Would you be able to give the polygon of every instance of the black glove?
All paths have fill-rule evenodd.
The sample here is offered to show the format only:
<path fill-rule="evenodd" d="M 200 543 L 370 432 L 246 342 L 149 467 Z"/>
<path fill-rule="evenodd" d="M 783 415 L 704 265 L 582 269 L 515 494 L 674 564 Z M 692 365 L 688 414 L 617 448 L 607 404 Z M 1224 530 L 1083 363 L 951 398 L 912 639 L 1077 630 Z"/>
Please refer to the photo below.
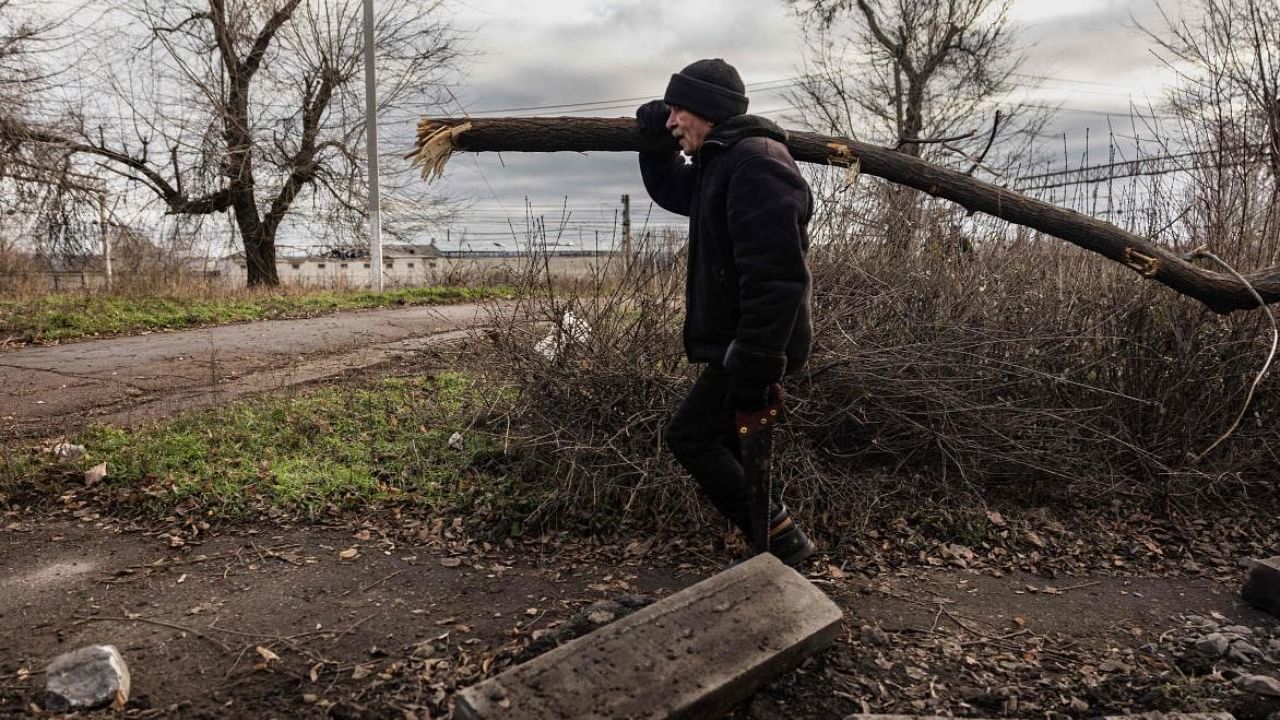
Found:
<path fill-rule="evenodd" d="M 637 124 L 641 131 L 651 133 L 667 133 L 666 123 L 671 111 L 662 99 L 647 102 L 639 106 L 636 111 Z"/>
<path fill-rule="evenodd" d="M 739 413 L 752 413 L 763 409 L 771 403 L 771 384 L 736 375 L 731 375 L 729 386 L 728 401 L 732 409 Z"/>

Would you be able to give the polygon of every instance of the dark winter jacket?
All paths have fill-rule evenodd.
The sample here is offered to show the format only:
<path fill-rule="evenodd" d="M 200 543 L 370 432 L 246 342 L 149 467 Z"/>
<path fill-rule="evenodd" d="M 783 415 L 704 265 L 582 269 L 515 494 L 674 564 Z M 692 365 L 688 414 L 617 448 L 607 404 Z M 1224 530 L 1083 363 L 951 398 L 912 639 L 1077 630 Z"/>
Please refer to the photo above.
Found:
<path fill-rule="evenodd" d="M 744 114 L 714 126 L 690 165 L 679 152 L 640 153 L 640 167 L 646 188 L 656 203 L 670 212 L 690 216 L 684 335 L 685 352 L 691 362 L 722 363 L 729 372 L 763 382 L 774 382 L 807 362 L 812 334 L 810 315 L 810 279 L 806 261 L 808 247 L 807 226 L 812 213 L 812 196 L 785 144 L 785 131 L 764 118 Z"/>

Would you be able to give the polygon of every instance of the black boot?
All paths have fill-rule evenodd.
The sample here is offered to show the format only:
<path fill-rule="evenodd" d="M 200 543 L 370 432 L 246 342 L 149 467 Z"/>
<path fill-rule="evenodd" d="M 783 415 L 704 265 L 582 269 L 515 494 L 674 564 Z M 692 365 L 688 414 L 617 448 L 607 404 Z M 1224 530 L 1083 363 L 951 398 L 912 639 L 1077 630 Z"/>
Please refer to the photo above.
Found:
<path fill-rule="evenodd" d="M 785 506 L 771 518 L 769 536 L 769 552 L 789 566 L 796 567 L 812 556 L 816 551 L 816 546 L 792 519 L 787 508 Z M 732 566 L 751 558 L 756 554 L 756 548 L 749 548 L 745 554 L 730 564 Z"/>
<path fill-rule="evenodd" d="M 816 551 L 816 547 L 790 516 L 785 506 L 780 513 L 774 516 L 770 524 L 769 541 L 769 551 L 787 565 L 796 567 L 812 556 Z"/>

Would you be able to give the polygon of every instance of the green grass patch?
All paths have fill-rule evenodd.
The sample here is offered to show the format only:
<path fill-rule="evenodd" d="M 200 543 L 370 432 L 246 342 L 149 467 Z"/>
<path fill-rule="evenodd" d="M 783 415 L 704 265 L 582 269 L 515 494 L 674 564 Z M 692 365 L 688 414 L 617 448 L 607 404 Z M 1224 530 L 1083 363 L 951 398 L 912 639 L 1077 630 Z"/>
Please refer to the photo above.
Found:
<path fill-rule="evenodd" d="M 135 430 L 95 425 L 70 441 L 87 448 L 87 455 L 73 462 L 58 461 L 49 452 L 8 452 L 0 464 L 0 499 L 35 504 L 72 493 L 96 498 L 98 504 L 123 514 L 164 515 L 177 510 L 213 517 L 249 517 L 276 508 L 313 517 L 395 503 L 419 505 L 443 511 L 465 509 L 471 515 L 513 526 L 527 507 L 512 487 L 518 480 L 518 462 L 505 454 L 503 438 L 485 430 L 487 422 L 505 412 L 515 398 L 512 390 L 490 387 L 469 375 L 449 372 L 427 377 L 389 378 L 364 387 L 329 387 L 260 397 Z M 105 461 L 110 475 L 94 488 L 84 489 L 83 471 Z"/>
<path fill-rule="evenodd" d="M 400 289 L 381 292 L 333 289 L 308 291 L 274 290 L 228 292 L 224 295 L 210 294 L 186 296 L 138 296 L 83 293 L 56 293 L 30 299 L 0 299 L 0 342 L 24 344 L 226 324 L 255 320 L 316 316 L 338 311 L 398 305 L 443 304 L 515 297 L 515 289 L 508 286 L 483 287 L 442 286 Z"/>

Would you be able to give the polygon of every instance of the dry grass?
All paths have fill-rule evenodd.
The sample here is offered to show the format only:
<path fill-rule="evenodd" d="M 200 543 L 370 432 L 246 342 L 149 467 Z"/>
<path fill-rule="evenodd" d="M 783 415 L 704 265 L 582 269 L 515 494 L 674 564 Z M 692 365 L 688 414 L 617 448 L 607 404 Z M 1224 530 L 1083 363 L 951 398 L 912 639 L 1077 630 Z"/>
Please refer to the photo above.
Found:
<path fill-rule="evenodd" d="M 1271 328 L 1258 311 L 1222 317 L 1119 266 L 1053 239 L 974 222 L 950 210 L 926 212 L 914 250 L 892 250 L 861 217 L 828 218 L 825 242 L 811 251 L 815 290 L 816 350 L 809 369 L 788 381 L 790 420 L 782 429 L 776 466 L 790 501 L 810 519 L 844 526 L 884 508 L 960 499 L 976 503 L 1130 502 L 1156 508 L 1229 500 L 1272 490 L 1278 432 L 1267 420 L 1280 410 L 1273 383 L 1263 383 L 1242 427 L 1197 466 L 1189 461 L 1229 426 L 1266 354 Z M 628 513 L 687 522 L 704 508 L 660 444 L 661 429 L 696 372 L 683 363 L 679 340 L 681 269 L 647 266 L 612 282 L 575 288 L 535 285 L 523 302 L 539 323 L 499 322 L 474 362 L 523 390 L 508 422 L 558 491 L 542 519 L 559 519 L 568 513 L 609 517 Z M 586 339 L 571 341 L 553 361 L 533 349 L 568 309 L 594 330 Z"/>

